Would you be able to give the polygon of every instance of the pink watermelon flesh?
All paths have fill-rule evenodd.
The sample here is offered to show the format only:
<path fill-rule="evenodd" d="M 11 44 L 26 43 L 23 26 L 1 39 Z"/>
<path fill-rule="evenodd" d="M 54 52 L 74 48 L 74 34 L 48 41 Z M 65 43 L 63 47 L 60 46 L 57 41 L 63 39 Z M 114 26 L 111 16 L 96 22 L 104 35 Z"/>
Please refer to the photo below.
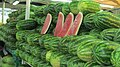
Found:
<path fill-rule="evenodd" d="M 41 34 L 46 34 L 47 30 L 48 30 L 52 20 L 52 15 L 48 13 L 43 26 L 41 32 Z"/>
<path fill-rule="evenodd" d="M 64 16 L 62 12 L 60 12 L 58 16 L 57 24 L 56 25 L 54 33 L 54 36 L 57 36 L 61 29 L 62 29 L 64 21 Z"/>
<path fill-rule="evenodd" d="M 73 24 L 70 29 L 68 33 L 68 35 L 77 35 L 78 32 L 82 22 L 83 18 L 83 14 L 80 12 L 79 12 L 76 17 Z"/>
<path fill-rule="evenodd" d="M 61 29 L 59 34 L 56 36 L 60 37 L 63 37 L 67 35 L 69 30 L 70 30 L 71 27 L 73 23 L 74 15 L 71 13 L 70 12 L 67 16 L 67 17 L 64 24 L 62 29 Z"/>

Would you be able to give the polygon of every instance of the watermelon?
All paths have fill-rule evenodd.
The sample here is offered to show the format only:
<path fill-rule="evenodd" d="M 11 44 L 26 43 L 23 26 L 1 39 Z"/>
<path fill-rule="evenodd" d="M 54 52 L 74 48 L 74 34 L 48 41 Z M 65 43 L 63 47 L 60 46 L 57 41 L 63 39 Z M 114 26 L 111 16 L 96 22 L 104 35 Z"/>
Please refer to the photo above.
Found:
<path fill-rule="evenodd" d="M 79 12 L 76 17 L 73 24 L 68 33 L 68 35 L 77 35 L 78 32 L 81 24 L 82 23 L 83 15 L 81 12 Z"/>
<path fill-rule="evenodd" d="M 52 37 L 50 38 L 44 39 L 44 47 L 48 50 L 57 50 L 58 51 L 60 46 L 58 45 L 62 45 L 60 43 L 60 38 L 56 37 Z"/>
<path fill-rule="evenodd" d="M 41 32 L 41 34 L 45 34 L 47 31 L 51 23 L 52 19 L 52 15 L 48 13 L 43 26 Z"/>
<path fill-rule="evenodd" d="M 78 14 L 79 13 L 78 6 L 79 1 L 72 1 L 70 4 L 70 11 L 74 14 Z"/>
<path fill-rule="evenodd" d="M 56 5 L 52 3 L 50 4 L 48 4 L 43 10 L 43 14 L 46 15 L 49 13 L 53 15 L 55 15 L 56 14 L 54 6 L 55 8 Z"/>
<path fill-rule="evenodd" d="M 94 13 L 100 11 L 100 4 L 96 2 L 92 1 L 85 0 L 87 1 L 84 0 L 83 1 L 79 1 L 78 6 L 77 6 L 79 11 L 83 12 L 84 16 L 85 15 L 89 13 Z"/>
<path fill-rule="evenodd" d="M 6 56 L 2 58 L 2 62 L 5 63 L 12 65 L 14 65 L 14 61 L 13 57 L 9 56 Z"/>
<path fill-rule="evenodd" d="M 100 33 L 103 40 L 113 41 L 116 42 L 120 43 L 120 29 L 118 28 L 108 28 L 110 29 L 106 29 L 104 30 Z"/>
<path fill-rule="evenodd" d="M 56 36 L 61 37 L 63 37 L 67 35 L 69 30 L 70 30 L 71 27 L 73 23 L 74 15 L 71 13 L 68 14 L 63 27 L 60 31 L 60 33 Z"/>
<path fill-rule="evenodd" d="M 50 56 L 51 58 L 52 51 L 47 51 L 46 56 L 46 61 L 50 61 Z"/>
<path fill-rule="evenodd" d="M 70 4 L 68 3 L 69 2 L 65 3 L 64 4 L 62 7 L 62 11 L 65 16 L 71 12 L 70 10 L 70 6 L 69 8 Z"/>
<path fill-rule="evenodd" d="M 112 64 L 113 64 L 114 67 L 120 67 L 120 47 L 118 47 L 118 48 L 114 50 L 111 54 L 111 59 L 110 59 Z"/>
<path fill-rule="evenodd" d="M 99 28 L 97 29 L 101 29 L 104 30 L 102 29 L 113 28 L 120 28 L 120 18 L 113 14 L 109 12 L 103 11 L 99 11 L 99 12 L 87 14 L 84 18 L 84 20 L 83 24 L 84 24 L 86 28 L 90 29 Z"/>
<path fill-rule="evenodd" d="M 57 36 L 58 32 L 59 33 L 63 26 L 64 20 L 64 16 L 62 12 L 60 12 L 58 16 L 57 24 L 56 25 L 54 33 L 54 36 Z"/>
<path fill-rule="evenodd" d="M 96 38 L 92 37 L 88 36 L 89 37 L 83 36 L 81 36 L 74 41 L 69 42 L 67 46 L 68 49 L 67 50 L 70 54 L 75 55 L 77 55 L 77 50 L 79 46 L 83 44 L 82 42 L 86 43 L 91 41 Z M 81 47 L 80 49 L 82 50 Z M 88 49 L 88 48 L 87 47 L 87 49 Z M 84 53 L 85 53 L 85 52 L 84 51 Z"/>
<path fill-rule="evenodd" d="M 96 39 L 85 39 L 87 40 L 83 40 L 83 42 L 79 43 L 79 46 L 77 50 L 77 55 L 81 60 L 86 61 L 92 61 L 93 60 L 92 57 L 92 53 L 93 55 L 92 50 L 93 46 L 95 43 L 95 42 L 99 40 Z M 96 41 L 95 41 L 95 40 L 96 40 Z"/>
<path fill-rule="evenodd" d="M 64 54 L 60 52 L 52 52 L 50 59 L 50 62 L 53 67 L 67 67 L 67 62 L 72 56 L 69 54 Z"/>
<path fill-rule="evenodd" d="M 27 19 L 29 20 L 23 20 L 19 21 L 16 25 L 16 29 L 19 30 L 31 30 L 36 28 L 37 26 L 37 22 L 36 21 L 32 19 Z"/>
<path fill-rule="evenodd" d="M 27 40 L 28 44 L 31 45 L 38 45 L 39 43 L 39 38 L 42 36 L 40 34 L 36 33 L 28 35 Z"/>
<path fill-rule="evenodd" d="M 70 58 L 67 62 L 67 67 L 84 67 L 85 62 L 81 61 L 77 56 L 74 56 Z"/>
<path fill-rule="evenodd" d="M 93 58 L 97 63 L 101 65 L 101 64 L 104 65 L 110 65 L 111 64 L 110 60 L 111 54 L 115 48 L 116 49 L 119 45 L 120 44 L 113 42 L 108 41 L 100 40 L 102 41 L 97 41 L 95 46 L 94 44 L 94 47 L 92 49 L 93 54 Z"/>
<path fill-rule="evenodd" d="M 18 31 L 16 34 L 16 39 L 20 41 L 26 41 L 28 36 L 29 35 L 35 32 L 31 31 L 32 30 L 20 30 L 22 31 Z"/>
<path fill-rule="evenodd" d="M 62 11 L 62 6 L 65 4 L 61 2 L 59 3 L 57 3 L 54 8 L 57 15 L 58 14 L 60 14 L 58 13 Z"/>

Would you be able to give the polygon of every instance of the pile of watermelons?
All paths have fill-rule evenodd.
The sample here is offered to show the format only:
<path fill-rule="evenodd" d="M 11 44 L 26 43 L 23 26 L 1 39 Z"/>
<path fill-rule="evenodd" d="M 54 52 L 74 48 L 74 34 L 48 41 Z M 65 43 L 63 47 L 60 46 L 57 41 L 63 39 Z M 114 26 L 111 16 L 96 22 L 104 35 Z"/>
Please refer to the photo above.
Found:
<path fill-rule="evenodd" d="M 31 11 L 31 15 L 30 19 L 26 20 L 24 20 L 24 16 L 25 10 L 19 10 L 14 12 L 9 15 L 10 17 L 7 22 L 9 22 L 8 23 L 0 27 L 0 40 L 6 43 L 5 47 L 6 46 L 10 46 L 11 48 L 10 49 L 14 50 L 15 55 L 34 67 L 120 67 L 120 58 L 119 60 L 120 52 L 120 28 L 120 18 L 117 16 L 109 12 L 103 11 L 101 11 L 101 9 L 100 4 L 97 3 L 93 1 L 82 0 L 80 1 L 74 1 L 70 3 L 61 3 L 45 5 L 36 7 L 32 6 Z M 7 42 L 13 43 L 8 45 Z"/>

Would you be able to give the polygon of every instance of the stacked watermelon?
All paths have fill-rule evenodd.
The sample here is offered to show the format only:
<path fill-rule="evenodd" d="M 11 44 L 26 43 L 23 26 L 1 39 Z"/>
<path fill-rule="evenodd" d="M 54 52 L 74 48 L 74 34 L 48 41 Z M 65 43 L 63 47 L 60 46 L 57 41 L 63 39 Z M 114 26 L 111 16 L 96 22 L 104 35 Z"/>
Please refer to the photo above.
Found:
<path fill-rule="evenodd" d="M 98 3 L 91 1 L 82 0 L 80 1 L 74 1 L 70 3 L 64 3 L 50 4 L 37 7 L 32 7 L 31 11 L 34 17 L 31 17 L 31 18 L 27 20 L 21 19 L 22 15 L 17 18 L 20 18 L 14 21 L 18 21 L 12 24 L 13 20 L 12 19 L 9 25 L 9 23 L 3 26 L 1 26 L 1 31 L 5 31 L 8 32 L 5 34 L 1 32 L 1 40 L 7 40 L 11 42 L 15 43 L 15 54 L 23 60 L 34 67 L 111 67 L 116 66 L 114 67 L 119 67 L 120 63 L 119 58 L 120 53 L 119 52 L 119 42 L 119 35 L 120 21 L 119 17 L 109 12 L 104 11 L 100 11 L 100 6 Z M 9 15 L 12 17 L 10 19 L 15 16 L 14 15 L 19 15 L 22 11 L 24 15 L 24 10 L 19 12 L 20 11 L 13 12 L 13 15 Z M 13 35 L 7 39 L 2 38 L 3 34 L 5 35 L 3 36 L 8 36 L 7 34 L 9 33 L 9 35 Z M 8 29 L 9 30 L 4 30 L 4 29 Z M 13 39 L 9 39 L 12 38 L 13 36 Z"/>

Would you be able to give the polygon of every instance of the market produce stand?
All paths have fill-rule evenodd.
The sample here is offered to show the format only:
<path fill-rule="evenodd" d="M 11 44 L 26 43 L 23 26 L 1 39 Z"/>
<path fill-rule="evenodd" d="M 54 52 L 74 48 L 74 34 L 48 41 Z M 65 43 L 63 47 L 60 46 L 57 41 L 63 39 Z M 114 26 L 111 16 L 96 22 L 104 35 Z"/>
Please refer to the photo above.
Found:
<path fill-rule="evenodd" d="M 73 1 L 69 3 L 61 3 L 63 2 L 39 6 L 30 6 L 30 4 L 30 0 L 28 0 L 27 3 L 29 6 L 27 6 L 26 10 L 24 9 L 20 9 L 17 11 L 12 12 L 9 16 L 10 17 L 7 21 L 8 23 L 1 26 L 0 27 L 0 40 L 5 43 L 5 49 L 8 53 L 8 55 L 2 58 L 2 59 L 1 63 L 2 67 L 14 67 L 12 66 L 19 67 L 120 67 L 120 62 L 119 58 L 120 54 L 120 20 L 119 16 L 107 11 L 100 11 L 102 10 L 99 3 L 97 3 L 93 1 Z M 25 63 L 22 62 L 24 61 Z"/>

